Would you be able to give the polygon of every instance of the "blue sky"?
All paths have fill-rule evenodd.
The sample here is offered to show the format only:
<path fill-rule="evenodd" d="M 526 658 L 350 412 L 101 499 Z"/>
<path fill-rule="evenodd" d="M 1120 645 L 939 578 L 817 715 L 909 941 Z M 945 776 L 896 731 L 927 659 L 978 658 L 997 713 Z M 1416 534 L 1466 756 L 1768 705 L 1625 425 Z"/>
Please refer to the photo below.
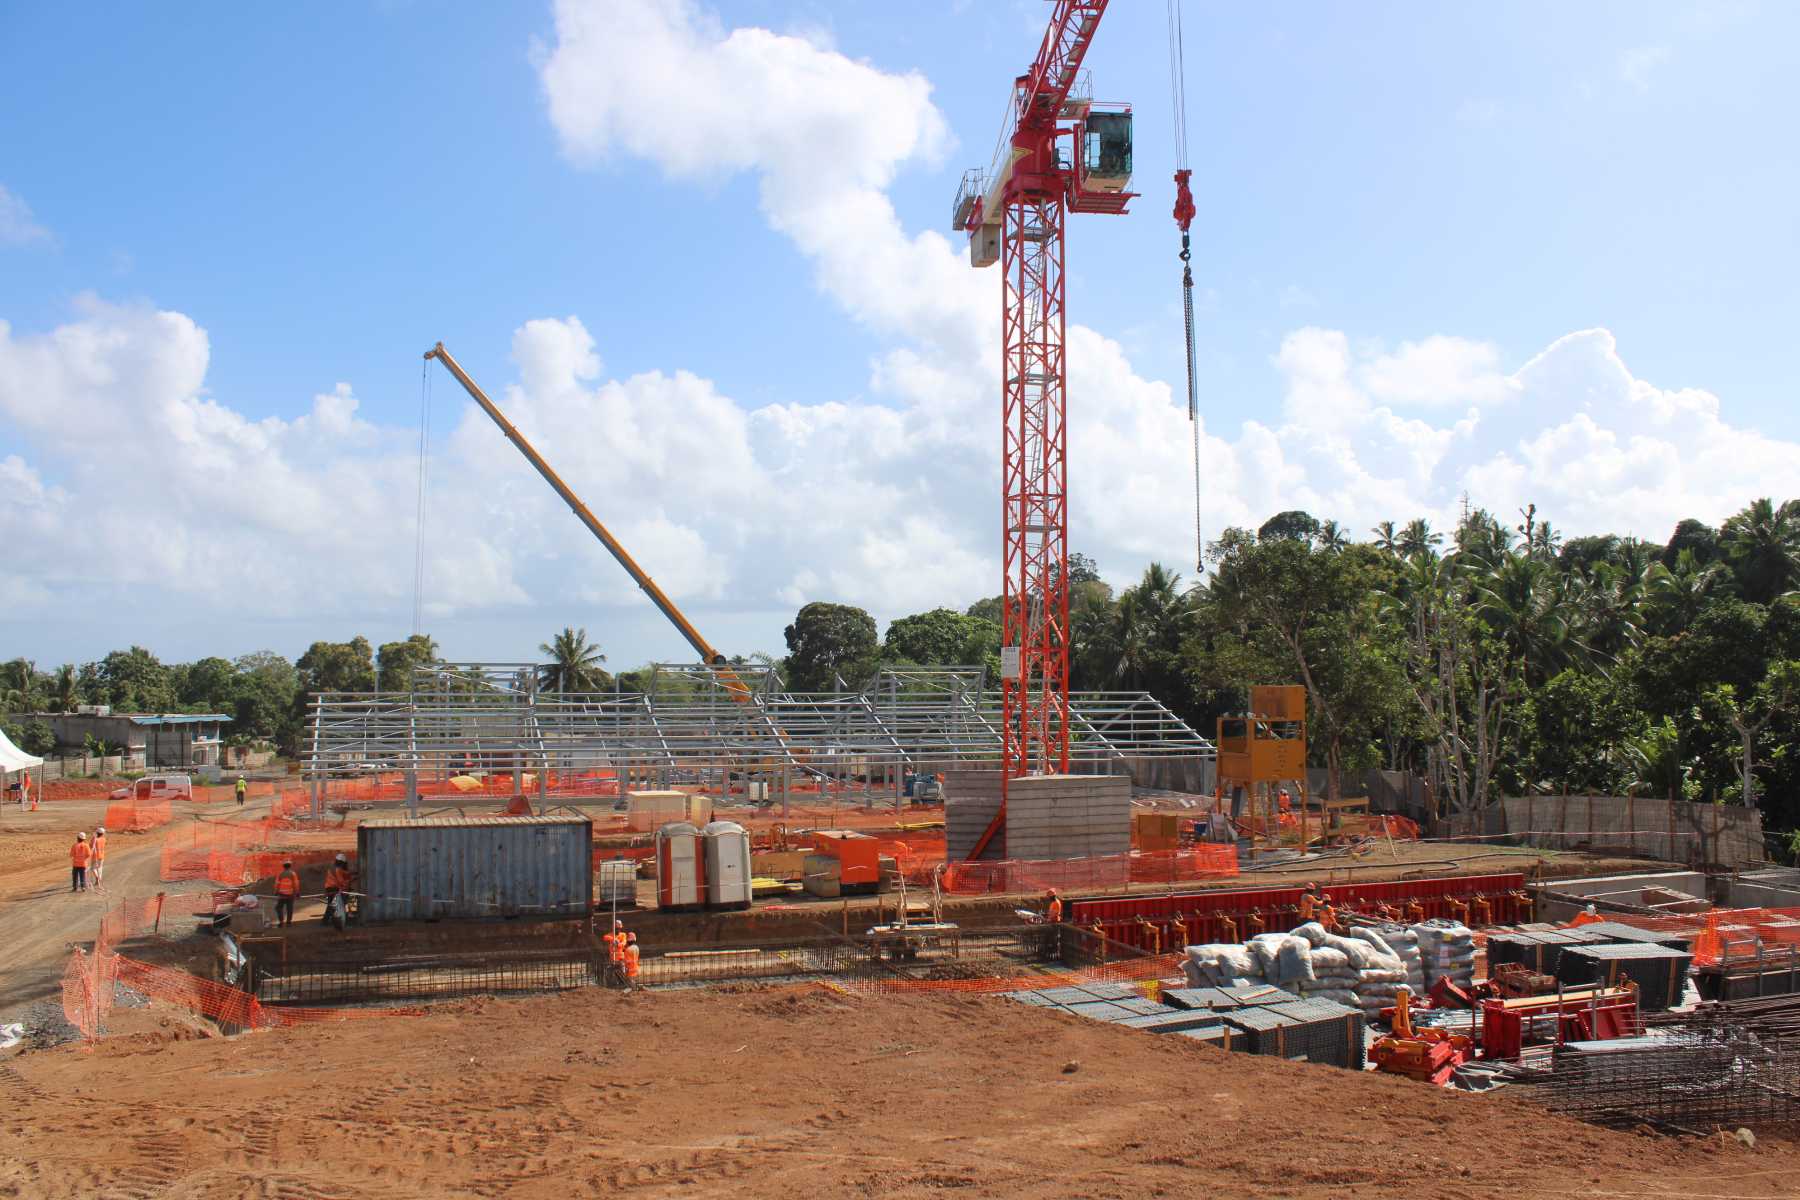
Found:
<path fill-rule="evenodd" d="M 1008 83 L 1033 54 L 1048 6 L 1033 0 L 875 5 L 747 1 L 655 6 L 693 54 L 754 26 L 791 36 L 749 56 L 743 125 L 678 90 L 580 97 L 610 134 L 551 111 L 546 63 L 597 78 L 651 60 L 619 8 L 596 6 L 597 40 L 575 47 L 570 22 L 589 6 L 385 4 L 312 8 L 8 6 L 0 15 L 0 301 L 15 354 L 0 360 L 0 460 L 17 463 L 0 535 L 53 549 L 95 525 L 116 557 L 153 555 L 166 570 L 31 567 L 0 615 L 0 639 L 41 660 L 90 657 L 137 639 L 175 656 L 274 647 L 295 654 L 314 636 L 404 635 L 411 611 L 411 494 L 402 486 L 419 407 L 419 353 L 441 337 L 494 392 L 512 388 L 608 520 L 643 519 L 644 559 L 676 576 L 730 649 L 773 649 L 797 598 L 848 599 L 890 618 L 931 601 L 880 579 L 896 557 L 954 604 L 997 590 L 992 460 L 920 416 L 934 401 L 881 368 L 899 351 L 973 388 L 960 421 L 984 422 L 994 365 L 933 333 L 930 295 L 883 316 L 860 311 L 843 278 L 892 296 L 923 272 L 894 264 L 922 231 L 941 230 L 960 171 L 988 158 Z M 1759 491 L 1794 492 L 1796 267 L 1796 7 L 1770 4 L 1220 5 L 1184 5 L 1206 428 L 1215 518 L 1252 522 L 1293 503 L 1364 529 L 1377 515 L 1446 514 L 1464 489 L 1502 512 L 1533 498 L 1564 528 L 1664 534 L 1672 514 L 1718 519 Z M 1139 190 L 1131 216 L 1070 221 L 1070 316 L 1110 346 L 1094 363 L 1091 495 L 1143 510 L 1077 515 L 1076 539 L 1120 582 L 1192 541 L 1183 453 L 1130 457 L 1132 438 L 1181 442 L 1156 385 L 1181 382 L 1164 4 L 1119 0 L 1088 57 L 1097 96 L 1136 104 Z M 532 532 L 562 516 L 463 418 L 443 377 L 433 385 L 442 465 L 427 526 L 451 544 L 438 576 L 481 576 L 438 597 L 432 623 L 460 656 L 519 657 L 564 622 L 612 631 L 620 661 L 681 652 L 652 617 L 601 577 L 614 569 L 570 531 Z M 695 486 L 707 454 L 670 462 L 631 405 L 681 403 L 641 380 L 696 379 L 750 419 L 744 472 L 769 472 L 744 496 Z M 309 536 L 253 513 L 216 528 L 240 485 L 358 465 L 393 484 L 348 515 L 312 497 L 320 525 L 392 515 L 387 536 Z M 217 472 L 228 481 L 155 490 L 118 476 L 134 442 L 106 446 L 107 407 L 210 402 L 240 419 L 204 453 L 153 414 L 135 445 L 169 434 L 174 481 Z M 893 226 L 799 231 L 767 181 L 835 170 L 849 154 L 893 207 Z M 172 370 L 171 393 L 83 390 L 84 361 L 137 338 L 148 362 L 199 354 L 198 383 Z M 201 582 L 246 562 L 334 581 L 331 596 L 251 611 Z M 879 130 L 920 130 L 916 145 L 862 162 L 848 140 L 814 164 L 782 132 L 816 124 L 824 147 L 865 90 Z M 519 339 L 528 321 L 577 319 L 599 364 L 538 388 Z M 361 425 L 307 443 L 263 446 L 256 421 L 304 418 L 345 382 Z M 1639 386 L 1680 396 L 1704 428 L 1642 441 Z M 861 64 L 812 96 L 782 95 L 795 46 L 805 62 Z M 1392 419 L 1388 443 L 1356 446 L 1319 414 L 1368 410 Z M 718 169 L 686 170 L 671 149 L 632 143 L 617 122 L 665 126 L 669 144 L 720 157 Z M 1664 497 L 1661 507 L 1559 481 L 1590 470 Z M 873 488 L 828 531 L 792 528 L 841 502 L 839 476 Z M 839 443 L 816 431 L 837 404 L 867 428 Z M 205 335 L 200 349 L 140 317 L 175 313 Z M 57 406 L 101 422 L 84 440 L 51 428 Z M 977 278 L 939 310 L 987 313 Z M 929 99 L 898 99 L 885 84 L 912 74 L 930 82 Z M 938 468 L 956 477 L 917 503 L 905 487 Z M 904 441 L 912 456 L 867 452 L 869 429 Z M 611 425 L 596 419 L 594 388 L 621 391 Z M 152 543 L 133 542 L 147 505 L 161 528 Z M 1431 464 L 1395 475 L 1381 464 L 1423 454 Z M 117 616 L 129 595 L 145 634 Z"/>

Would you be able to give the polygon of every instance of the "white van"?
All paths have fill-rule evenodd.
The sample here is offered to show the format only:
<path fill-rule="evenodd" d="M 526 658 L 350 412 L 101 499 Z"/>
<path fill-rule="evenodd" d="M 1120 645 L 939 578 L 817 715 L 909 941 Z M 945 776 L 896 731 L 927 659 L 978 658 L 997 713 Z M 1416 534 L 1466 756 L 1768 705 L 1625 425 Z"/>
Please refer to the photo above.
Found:
<path fill-rule="evenodd" d="M 193 800 L 191 776 L 184 774 L 144 776 L 128 786 L 116 789 L 111 794 L 111 799 L 116 801 L 131 799 L 138 801 L 165 799 Z"/>

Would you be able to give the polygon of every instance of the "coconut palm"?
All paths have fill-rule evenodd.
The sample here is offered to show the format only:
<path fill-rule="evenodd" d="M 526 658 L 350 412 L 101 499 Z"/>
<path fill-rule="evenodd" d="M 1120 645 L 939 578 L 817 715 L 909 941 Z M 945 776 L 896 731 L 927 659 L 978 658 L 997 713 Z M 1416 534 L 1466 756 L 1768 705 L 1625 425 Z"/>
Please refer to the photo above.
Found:
<path fill-rule="evenodd" d="M 1714 594 L 1726 585 L 1728 571 L 1716 562 L 1700 563 L 1692 547 L 1684 547 L 1677 553 L 1673 567 L 1665 568 L 1658 562 L 1646 573 L 1645 587 L 1646 605 L 1657 633 L 1674 634 L 1687 628 Z"/>
<path fill-rule="evenodd" d="M 1423 518 L 1417 518 L 1407 523 L 1399 536 L 1399 552 L 1409 558 L 1430 552 L 1435 554 L 1435 548 L 1443 543 L 1443 535 L 1432 531 L 1427 520 Z"/>
<path fill-rule="evenodd" d="M 1800 501 L 1789 501 L 1777 508 L 1767 497 L 1756 500 L 1747 508 L 1727 520 L 1720 531 L 1720 544 L 1735 573 L 1744 597 L 1758 603 L 1770 603 L 1783 593 L 1800 584 Z"/>
<path fill-rule="evenodd" d="M 594 692 L 603 689 L 606 674 L 600 665 L 607 660 L 597 645 L 588 642 L 585 628 L 577 629 L 566 627 L 550 641 L 538 647 L 551 661 L 539 667 L 540 686 L 545 690 L 566 693 Z"/>
<path fill-rule="evenodd" d="M 1322 550 L 1329 553 L 1341 552 L 1350 544 L 1347 531 L 1335 520 L 1328 519 L 1322 522 L 1316 536 L 1316 544 Z"/>
<path fill-rule="evenodd" d="M 1370 530 L 1375 536 L 1375 543 L 1378 548 L 1390 554 L 1398 554 L 1400 550 L 1399 537 L 1395 523 L 1391 520 L 1384 520 Z"/>
<path fill-rule="evenodd" d="M 81 703 L 81 698 L 77 672 L 73 664 L 63 664 L 56 672 L 52 679 L 50 695 L 50 707 L 54 712 L 73 713 Z"/>

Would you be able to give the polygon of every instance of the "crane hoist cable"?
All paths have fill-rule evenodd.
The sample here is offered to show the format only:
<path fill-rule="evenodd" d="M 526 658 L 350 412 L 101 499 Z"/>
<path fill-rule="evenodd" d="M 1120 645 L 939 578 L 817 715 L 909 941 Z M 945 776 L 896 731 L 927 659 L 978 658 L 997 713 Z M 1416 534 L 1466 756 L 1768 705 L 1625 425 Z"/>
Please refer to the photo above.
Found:
<path fill-rule="evenodd" d="M 425 549 L 424 545 L 427 491 L 427 468 L 430 438 L 431 382 L 428 358 L 421 363 L 421 402 L 420 435 L 418 454 L 417 503 L 415 530 L 415 563 L 412 632 L 415 636 L 422 632 L 422 592 L 425 568 Z"/>
<path fill-rule="evenodd" d="M 1191 260 L 1190 227 L 1196 211 L 1190 188 L 1186 124 L 1185 69 L 1180 0 L 1167 0 L 1170 58 L 1171 96 L 1175 145 L 1175 172 L 1176 198 L 1173 215 L 1180 231 L 1187 382 L 1188 415 L 1192 433 L 1197 578 L 1204 576 L 1204 551 L 1201 485 L 1201 442 L 1197 408 L 1196 349 Z"/>

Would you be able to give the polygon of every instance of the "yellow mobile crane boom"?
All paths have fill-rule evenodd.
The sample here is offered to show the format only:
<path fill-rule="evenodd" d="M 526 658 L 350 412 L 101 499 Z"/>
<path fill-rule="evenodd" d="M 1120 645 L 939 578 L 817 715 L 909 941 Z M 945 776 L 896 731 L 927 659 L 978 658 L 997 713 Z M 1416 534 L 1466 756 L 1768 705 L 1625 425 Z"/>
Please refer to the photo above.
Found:
<path fill-rule="evenodd" d="M 660 588 L 463 369 L 440 342 L 423 355 L 427 361 L 437 358 L 545 479 L 582 522 L 607 549 L 713 671 L 723 687 L 739 702 L 748 703 L 752 700 L 750 690 L 721 653 L 714 649 Z"/>

